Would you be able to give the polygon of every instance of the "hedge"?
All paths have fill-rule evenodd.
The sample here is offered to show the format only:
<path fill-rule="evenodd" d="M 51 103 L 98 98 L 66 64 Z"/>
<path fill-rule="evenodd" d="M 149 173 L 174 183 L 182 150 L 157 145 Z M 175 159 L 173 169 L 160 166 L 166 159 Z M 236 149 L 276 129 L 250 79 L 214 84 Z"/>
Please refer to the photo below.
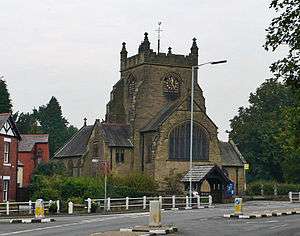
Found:
<path fill-rule="evenodd" d="M 54 200 L 59 199 L 63 201 L 71 201 L 75 203 L 84 203 L 84 200 L 88 198 L 104 198 L 104 177 L 69 177 L 58 175 L 51 176 L 34 175 L 29 189 L 31 201 L 40 198 L 47 200 Z M 156 194 L 158 186 L 154 179 L 147 175 L 136 173 L 134 173 L 124 177 L 118 176 L 109 176 L 107 182 L 107 197 L 135 197 L 148 196 Z"/>
<path fill-rule="evenodd" d="M 278 183 L 271 181 L 257 181 L 255 182 L 249 183 L 247 186 L 246 195 L 253 196 L 261 195 L 261 190 L 263 185 L 263 194 L 266 195 L 274 195 L 274 189 L 276 186 L 277 190 L 277 194 L 280 195 L 287 195 L 289 191 L 296 192 L 300 192 L 300 184 L 279 183 Z"/>

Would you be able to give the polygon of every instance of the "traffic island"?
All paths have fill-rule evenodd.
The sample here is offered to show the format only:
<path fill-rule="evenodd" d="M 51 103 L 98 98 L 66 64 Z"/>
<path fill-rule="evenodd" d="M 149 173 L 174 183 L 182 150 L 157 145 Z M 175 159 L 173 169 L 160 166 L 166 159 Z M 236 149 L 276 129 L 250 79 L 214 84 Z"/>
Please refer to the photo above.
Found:
<path fill-rule="evenodd" d="M 95 233 L 90 236 L 152 236 L 155 234 L 149 233 L 133 232 L 129 232 L 113 231 L 109 231 L 111 232 Z"/>
<path fill-rule="evenodd" d="M 257 213 L 241 214 L 240 215 L 234 214 L 224 214 L 224 218 L 228 218 L 245 219 L 263 218 L 270 217 L 274 217 L 287 215 L 291 215 L 300 214 L 300 209 L 295 209 L 291 210 L 284 210 L 282 211 L 278 210 L 270 212 Z"/>
<path fill-rule="evenodd" d="M 154 227 L 148 226 L 136 226 L 132 228 L 124 228 L 119 230 L 122 232 L 129 232 L 150 233 L 150 235 L 162 235 L 167 234 L 174 233 L 178 231 L 176 227 L 174 226 L 168 226 L 167 225 L 163 226 Z"/>
<path fill-rule="evenodd" d="M 150 201 L 150 204 L 149 225 L 136 226 L 127 228 L 122 228 L 121 227 L 120 232 L 129 232 L 144 233 L 148 233 L 154 235 L 163 235 L 178 232 L 177 228 L 173 225 L 162 225 L 161 222 L 161 203 L 158 201 Z"/>
<path fill-rule="evenodd" d="M 55 222 L 55 219 L 51 218 L 35 219 L 37 218 L 25 218 L 21 219 L 4 219 L 0 221 L 0 225 L 1 223 L 4 224 L 20 224 L 25 223 L 23 224 L 36 223 L 46 223 Z"/>

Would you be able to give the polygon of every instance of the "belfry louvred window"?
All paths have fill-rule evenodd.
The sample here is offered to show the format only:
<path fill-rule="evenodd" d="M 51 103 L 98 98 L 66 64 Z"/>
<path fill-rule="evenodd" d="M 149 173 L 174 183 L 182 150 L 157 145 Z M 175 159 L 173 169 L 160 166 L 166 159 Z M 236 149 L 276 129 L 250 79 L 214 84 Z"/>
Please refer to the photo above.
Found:
<path fill-rule="evenodd" d="M 171 132 L 169 136 L 169 159 L 178 160 L 189 160 L 190 154 L 190 122 L 184 122 L 174 128 Z M 209 142 L 207 134 L 205 130 L 201 126 L 194 122 L 193 127 L 193 160 L 204 160 L 202 161 L 208 160 Z"/>

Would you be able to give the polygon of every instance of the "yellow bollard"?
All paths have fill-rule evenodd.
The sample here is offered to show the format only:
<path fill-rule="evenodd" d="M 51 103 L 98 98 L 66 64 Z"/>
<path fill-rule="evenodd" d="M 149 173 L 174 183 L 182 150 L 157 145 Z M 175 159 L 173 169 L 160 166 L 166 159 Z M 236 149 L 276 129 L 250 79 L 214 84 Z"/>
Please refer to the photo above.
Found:
<path fill-rule="evenodd" d="M 42 199 L 37 199 L 35 203 L 35 218 L 37 219 L 41 219 L 45 217 L 44 210 L 44 203 Z"/>
<path fill-rule="evenodd" d="M 235 198 L 234 203 L 234 213 L 235 215 L 239 215 L 243 214 L 242 211 L 242 198 Z"/>

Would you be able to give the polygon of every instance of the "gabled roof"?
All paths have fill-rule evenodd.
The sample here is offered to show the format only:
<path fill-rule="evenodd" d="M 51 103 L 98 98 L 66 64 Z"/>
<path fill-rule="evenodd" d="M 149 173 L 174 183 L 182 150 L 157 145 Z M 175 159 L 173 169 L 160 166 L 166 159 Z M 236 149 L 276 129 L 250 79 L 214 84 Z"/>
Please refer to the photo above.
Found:
<path fill-rule="evenodd" d="M 101 123 L 100 127 L 104 138 L 110 147 L 128 147 L 132 149 L 133 145 L 130 139 L 131 137 L 131 131 L 130 126 L 125 124 L 109 123 Z"/>
<path fill-rule="evenodd" d="M 149 123 L 143 128 L 139 131 L 142 132 L 147 132 L 158 131 L 160 127 L 176 110 L 181 105 L 189 99 L 190 99 L 190 96 L 186 96 L 174 102 L 171 102 L 162 108 L 153 119 L 151 119 Z M 198 103 L 194 100 L 194 107 L 197 106 L 201 109 Z M 211 121 L 213 125 L 217 128 L 217 127 L 211 119 L 206 114 L 207 118 Z"/>
<path fill-rule="evenodd" d="M 144 128 L 140 130 L 142 132 L 157 131 L 163 122 L 167 120 L 169 116 L 173 113 L 180 104 L 179 100 L 178 102 L 174 102 L 170 103 L 163 107 L 164 108 L 160 111 L 158 113 Z"/>
<path fill-rule="evenodd" d="M 11 115 L 10 113 L 0 113 L 0 130 L 3 126 L 8 120 Z"/>
<path fill-rule="evenodd" d="M 222 165 L 225 166 L 244 166 L 244 165 L 246 162 L 244 158 L 241 154 L 236 146 L 233 141 L 227 142 L 225 142 L 219 141 L 219 145 L 222 162 Z"/>
<path fill-rule="evenodd" d="M 21 140 L 19 143 L 18 151 L 21 152 L 30 152 L 34 148 L 35 144 L 42 143 L 48 143 L 48 134 L 28 134 L 24 135 L 25 134 L 21 135 Z"/>
<path fill-rule="evenodd" d="M 224 173 L 217 165 L 194 165 L 191 170 L 189 170 L 187 174 L 180 180 L 183 182 L 189 182 L 191 175 L 192 182 L 201 182 L 207 178 L 214 172 L 218 172 L 225 182 L 230 182 L 230 180 Z"/>
<path fill-rule="evenodd" d="M 83 126 L 79 131 L 75 133 L 71 139 L 62 147 L 55 153 L 54 157 L 57 158 L 70 157 L 81 156 L 86 152 L 87 148 L 88 141 L 92 132 L 94 128 L 94 125 L 90 125 L 88 126 Z"/>
<path fill-rule="evenodd" d="M 11 113 L 0 113 L 0 130 L 1 130 L 6 122 L 9 122 L 12 127 L 14 133 L 20 141 L 20 138 L 21 140 L 20 134 L 18 130 L 14 120 L 13 119 L 11 115 Z"/>

